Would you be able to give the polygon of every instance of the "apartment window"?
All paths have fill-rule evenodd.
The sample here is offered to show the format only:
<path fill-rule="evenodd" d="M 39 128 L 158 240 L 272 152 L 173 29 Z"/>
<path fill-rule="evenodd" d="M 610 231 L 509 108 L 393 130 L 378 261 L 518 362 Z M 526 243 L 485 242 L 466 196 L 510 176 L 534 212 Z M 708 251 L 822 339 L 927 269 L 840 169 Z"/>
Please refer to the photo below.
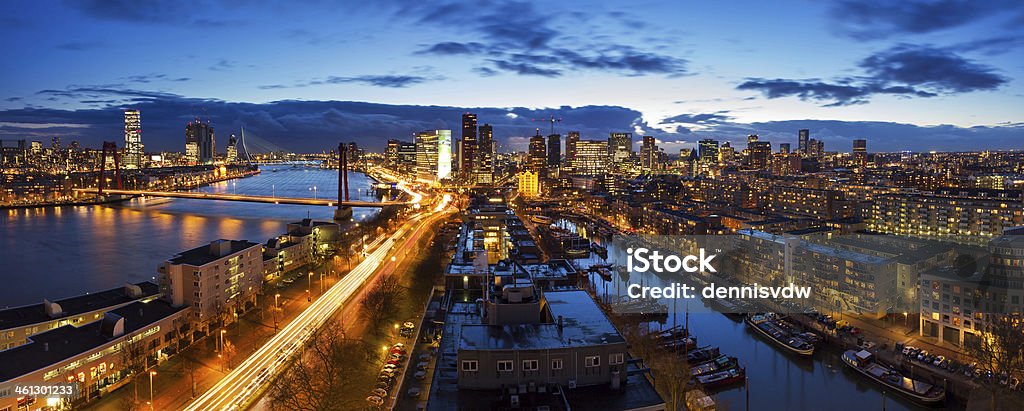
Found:
<path fill-rule="evenodd" d="M 537 360 L 523 360 L 522 368 L 523 366 L 523 371 L 537 371 L 539 368 L 539 361 Z"/>
<path fill-rule="evenodd" d="M 462 371 L 469 372 L 473 372 L 478 371 L 478 361 L 476 360 L 463 360 L 462 363 Z"/>
<path fill-rule="evenodd" d="M 499 360 L 501 361 L 497 361 L 497 369 L 499 372 L 504 371 L 513 371 L 513 361 L 511 360 Z"/>
<path fill-rule="evenodd" d="M 563 360 L 561 359 L 552 359 L 551 364 L 551 369 L 554 370 L 562 370 L 563 368 Z"/>
<path fill-rule="evenodd" d="M 624 361 L 624 354 L 622 353 L 614 353 L 616 354 L 611 354 L 609 357 L 609 364 L 612 365 L 618 365 L 623 363 Z"/>
<path fill-rule="evenodd" d="M 585 366 L 588 367 L 596 367 L 600 366 L 600 356 L 588 356 L 586 357 L 585 358 Z"/>

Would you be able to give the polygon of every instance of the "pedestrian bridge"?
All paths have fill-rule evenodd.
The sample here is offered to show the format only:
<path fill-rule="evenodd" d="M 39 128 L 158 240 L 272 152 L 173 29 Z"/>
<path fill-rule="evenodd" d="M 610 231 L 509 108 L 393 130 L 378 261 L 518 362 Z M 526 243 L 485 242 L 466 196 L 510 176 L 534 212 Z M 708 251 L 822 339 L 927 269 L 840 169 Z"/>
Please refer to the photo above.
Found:
<path fill-rule="evenodd" d="M 320 199 L 230 194 L 176 191 L 153 191 L 112 189 L 106 188 L 101 191 L 95 188 L 78 188 L 73 191 L 90 194 L 103 195 L 113 194 L 120 195 L 143 196 L 208 200 L 233 201 L 275 204 L 310 205 L 336 207 L 383 207 L 416 204 L 420 199 L 413 195 L 410 200 L 402 201 L 384 201 L 380 202 L 370 201 L 339 201 L 335 199 Z"/>

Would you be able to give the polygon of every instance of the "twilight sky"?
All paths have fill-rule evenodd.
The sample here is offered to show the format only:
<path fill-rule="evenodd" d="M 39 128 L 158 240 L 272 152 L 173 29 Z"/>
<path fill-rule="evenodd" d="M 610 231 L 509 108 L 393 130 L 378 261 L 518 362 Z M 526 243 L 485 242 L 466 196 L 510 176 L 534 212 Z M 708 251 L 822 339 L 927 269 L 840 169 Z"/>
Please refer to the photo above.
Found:
<path fill-rule="evenodd" d="M 870 151 L 1024 148 L 1024 1 L 1007 1 L 733 1 L 729 2 L 575 1 L 543 2 L 493 1 L 222 1 L 23 1 L 0 2 L 0 37 L 4 38 L 0 63 L 0 137 L 45 140 L 55 135 L 94 146 L 104 139 L 123 142 L 121 108 L 141 108 L 146 150 L 182 150 L 184 123 L 196 116 L 212 119 L 220 141 L 244 125 L 248 136 L 269 146 L 301 151 L 328 149 L 339 140 L 354 140 L 378 150 L 387 138 L 409 139 L 414 130 L 458 127 L 459 113 L 471 110 L 492 125 L 507 149 L 523 149 L 525 137 L 546 124 L 530 120 L 553 115 L 564 118 L 555 131 L 582 130 L 585 138 L 605 138 L 611 130 L 655 135 L 671 153 L 704 137 L 738 141 L 755 132 L 777 143 L 795 142 L 797 128 L 811 128 L 812 137 L 824 139 L 828 150 L 848 151 L 851 138 L 868 138 Z"/>

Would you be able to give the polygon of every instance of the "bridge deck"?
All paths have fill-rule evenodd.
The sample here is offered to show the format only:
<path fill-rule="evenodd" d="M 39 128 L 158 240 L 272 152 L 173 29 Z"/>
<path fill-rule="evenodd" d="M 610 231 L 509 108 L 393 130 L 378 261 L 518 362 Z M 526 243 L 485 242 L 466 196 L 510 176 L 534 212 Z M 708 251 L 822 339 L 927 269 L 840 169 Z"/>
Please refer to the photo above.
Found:
<path fill-rule="evenodd" d="M 383 202 L 361 201 L 339 201 L 335 199 L 318 199 L 264 196 L 208 193 L 197 192 L 163 191 L 123 190 L 118 189 L 104 189 L 104 194 L 133 195 L 210 200 L 233 201 L 280 204 L 330 206 L 373 207 L 381 207 L 413 204 L 414 201 L 393 201 Z M 99 194 L 97 189 L 79 189 L 73 191 L 94 194 Z"/>

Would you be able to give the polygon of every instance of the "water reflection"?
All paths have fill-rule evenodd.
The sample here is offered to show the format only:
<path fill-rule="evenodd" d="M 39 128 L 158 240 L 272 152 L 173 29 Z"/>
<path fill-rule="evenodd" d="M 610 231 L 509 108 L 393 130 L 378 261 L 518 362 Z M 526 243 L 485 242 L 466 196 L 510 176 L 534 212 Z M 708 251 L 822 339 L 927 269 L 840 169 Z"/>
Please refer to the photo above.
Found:
<path fill-rule="evenodd" d="M 319 219 L 333 219 L 333 209 L 328 207 L 247 203 L 198 200 L 145 198 L 113 205 L 54 208 L 14 209 L 0 214 L 0 276 L 5 286 L 0 288 L 0 308 L 41 302 L 45 298 L 52 300 L 150 279 L 156 274 L 156 265 L 177 253 L 218 238 L 244 239 L 261 242 L 284 231 L 286 223 L 309 217 Z M 235 190 L 239 193 L 269 195 L 272 189 L 280 196 L 312 197 L 314 193 L 306 188 L 316 184 L 318 197 L 335 198 L 337 189 L 337 171 L 280 166 L 265 168 L 260 175 L 205 188 L 201 190 Z M 354 172 L 350 177 L 350 190 L 360 190 L 361 199 L 369 200 L 370 178 Z M 361 220 L 376 214 L 377 209 L 357 208 L 354 213 L 356 219 Z"/>

